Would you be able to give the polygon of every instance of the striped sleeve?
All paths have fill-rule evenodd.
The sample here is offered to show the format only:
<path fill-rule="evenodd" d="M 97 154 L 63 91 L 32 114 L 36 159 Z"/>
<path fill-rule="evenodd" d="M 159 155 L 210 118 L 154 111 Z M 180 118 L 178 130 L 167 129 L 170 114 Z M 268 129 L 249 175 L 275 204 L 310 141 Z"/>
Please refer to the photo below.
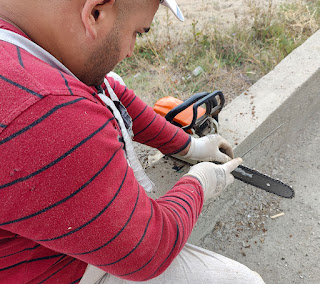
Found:
<path fill-rule="evenodd" d="M 135 95 L 133 91 L 115 81 L 111 78 L 107 77 L 108 81 L 121 101 L 127 109 L 132 119 L 133 123 L 134 140 L 140 143 L 156 148 L 165 154 L 175 154 L 181 151 L 187 147 L 191 140 L 191 137 L 180 128 L 177 127 L 168 122 L 161 116 L 155 113 L 152 108 L 143 102 L 140 98 Z"/>
<path fill-rule="evenodd" d="M 151 279 L 164 272 L 185 244 L 200 213 L 203 201 L 203 193 L 200 183 L 192 177 L 184 177 L 165 195 L 157 200 L 150 199 L 136 180 L 126 160 L 123 142 L 118 125 L 109 110 L 104 106 L 75 95 L 75 89 L 72 95 L 64 96 L 46 96 L 22 113 L 6 128 L 2 132 L 0 138 L 0 162 L 2 166 L 0 173 L 0 197 L 2 203 L 0 214 L 0 228 L 4 231 L 10 232 L 33 242 L 23 248 L 29 252 L 37 245 L 47 250 L 42 251 L 28 267 L 36 274 L 36 266 L 54 270 L 41 279 L 54 279 L 63 272 L 67 274 L 67 267 L 75 269 L 79 263 L 90 263 L 112 274 L 125 279 L 139 281 Z M 159 149 L 166 143 L 172 145 L 171 150 L 175 151 L 189 140 L 187 136 L 178 134 L 167 141 L 160 132 Z M 19 257 L 20 253 L 13 256 L 11 265 L 0 259 L 0 276 L 2 268 L 9 273 L 21 265 L 26 265 Z M 146 139 L 146 135 L 138 134 L 144 130 L 137 125 L 135 129 L 137 138 Z M 49 257 L 52 265 L 47 267 Z M 54 266 L 56 262 L 61 266 Z M 183 141 L 178 143 L 175 139 Z"/>

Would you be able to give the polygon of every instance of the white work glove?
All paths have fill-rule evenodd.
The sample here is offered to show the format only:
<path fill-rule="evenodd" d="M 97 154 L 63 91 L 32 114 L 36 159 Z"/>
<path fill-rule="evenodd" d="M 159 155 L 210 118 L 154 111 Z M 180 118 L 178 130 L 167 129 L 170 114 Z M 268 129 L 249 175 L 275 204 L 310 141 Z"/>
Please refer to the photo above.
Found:
<path fill-rule="evenodd" d="M 219 135 L 215 134 L 211 134 L 200 138 L 191 137 L 191 143 L 190 148 L 187 154 L 182 157 L 198 161 L 214 161 L 222 163 L 229 161 L 233 158 L 233 151 L 230 143 Z"/>
<path fill-rule="evenodd" d="M 204 195 L 204 200 L 208 200 L 217 196 L 230 184 L 234 181 L 234 176 L 230 173 L 237 168 L 242 162 L 242 158 L 236 158 L 224 164 L 220 165 L 215 164 L 210 162 L 205 162 L 199 163 L 191 167 L 189 171 L 185 176 L 192 176 L 198 179 L 203 187 Z"/>

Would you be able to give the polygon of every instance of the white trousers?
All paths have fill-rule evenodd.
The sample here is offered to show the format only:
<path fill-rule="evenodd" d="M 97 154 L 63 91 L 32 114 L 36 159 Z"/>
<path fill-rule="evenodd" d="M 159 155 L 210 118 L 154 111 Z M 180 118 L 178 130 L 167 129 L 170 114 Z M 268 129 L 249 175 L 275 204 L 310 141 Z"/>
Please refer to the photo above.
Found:
<path fill-rule="evenodd" d="M 89 265 L 80 283 L 81 284 L 121 284 L 137 283 L 160 284 L 205 284 L 209 283 L 214 284 L 261 284 L 265 283 L 262 279 L 259 274 L 251 270 L 247 267 L 235 261 L 210 251 L 187 243 L 180 253 L 164 273 L 157 277 L 148 281 L 140 282 L 127 281 L 106 273 L 103 271 L 93 266 Z"/>

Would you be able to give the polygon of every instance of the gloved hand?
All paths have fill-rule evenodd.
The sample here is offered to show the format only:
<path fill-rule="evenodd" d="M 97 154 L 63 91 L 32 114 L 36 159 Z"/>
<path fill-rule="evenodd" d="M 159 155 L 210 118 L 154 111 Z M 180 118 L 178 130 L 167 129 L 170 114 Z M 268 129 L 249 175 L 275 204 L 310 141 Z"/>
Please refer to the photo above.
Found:
<path fill-rule="evenodd" d="M 215 164 L 210 162 L 205 162 L 199 163 L 191 167 L 189 171 L 185 176 L 192 176 L 197 178 L 200 182 L 203 188 L 204 192 L 204 200 L 209 200 L 207 199 L 213 198 L 217 196 L 230 184 L 234 181 L 234 176 L 230 173 L 239 166 L 242 162 L 242 158 L 236 158 L 224 164 L 220 165 Z"/>
<path fill-rule="evenodd" d="M 231 146 L 228 141 L 223 138 L 219 135 L 215 134 L 211 134 L 200 138 L 191 137 L 191 143 L 190 148 L 187 154 L 183 157 L 198 161 L 214 161 L 222 163 L 229 161 L 233 158 L 233 151 Z"/>

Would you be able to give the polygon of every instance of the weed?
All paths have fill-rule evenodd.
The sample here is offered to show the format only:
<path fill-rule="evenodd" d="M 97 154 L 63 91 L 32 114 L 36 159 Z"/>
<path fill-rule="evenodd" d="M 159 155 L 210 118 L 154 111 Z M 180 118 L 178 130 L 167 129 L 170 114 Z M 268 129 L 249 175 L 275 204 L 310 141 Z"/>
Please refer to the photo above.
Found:
<path fill-rule="evenodd" d="M 170 33 L 174 28 L 167 12 L 165 22 L 166 29 L 161 30 L 159 21 L 154 22 L 148 35 L 138 39 L 135 47 L 134 56 L 120 63 L 115 71 L 121 75 L 129 87 L 134 89 L 145 101 L 151 105 L 159 98 L 168 95 L 172 95 L 184 99 L 196 92 L 220 89 L 224 92 L 227 102 L 238 95 L 277 65 L 280 61 L 312 35 L 320 27 L 320 0 L 297 0 L 291 3 L 274 6 L 272 0 L 268 0 L 267 5 L 261 3 L 256 0 L 246 0 L 245 2 L 248 7 L 248 13 L 246 19 L 240 21 L 236 20 L 235 24 L 223 30 L 217 28 L 216 24 L 209 20 L 200 26 L 199 21 L 192 21 L 191 29 L 173 38 Z M 191 73 L 198 66 L 202 67 L 203 72 L 196 76 Z"/>

